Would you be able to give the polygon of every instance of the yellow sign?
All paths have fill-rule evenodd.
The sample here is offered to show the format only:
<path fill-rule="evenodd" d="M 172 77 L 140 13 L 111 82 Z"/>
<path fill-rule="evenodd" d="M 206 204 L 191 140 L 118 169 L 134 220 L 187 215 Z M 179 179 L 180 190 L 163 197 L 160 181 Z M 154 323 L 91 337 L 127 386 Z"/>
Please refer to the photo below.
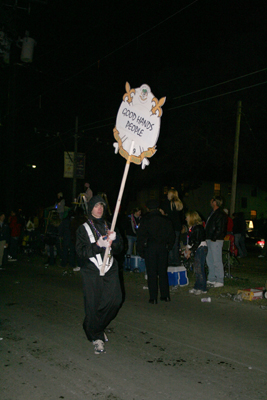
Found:
<path fill-rule="evenodd" d="M 64 178 L 73 178 L 74 162 L 74 152 L 64 152 Z M 76 178 L 83 179 L 84 179 L 85 171 L 85 154 L 81 153 L 77 153 L 76 172 Z"/>

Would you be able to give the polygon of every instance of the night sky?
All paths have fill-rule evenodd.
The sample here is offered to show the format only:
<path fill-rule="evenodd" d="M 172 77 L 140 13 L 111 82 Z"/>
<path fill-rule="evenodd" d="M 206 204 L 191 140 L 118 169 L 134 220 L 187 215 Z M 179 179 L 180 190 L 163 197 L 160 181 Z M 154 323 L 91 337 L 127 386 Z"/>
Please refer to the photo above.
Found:
<path fill-rule="evenodd" d="M 32 1 L 30 14 L 26 11 L 29 1 L 18 1 L 18 8 L 14 9 L 14 0 L 1 1 L 0 20 L 4 30 L 12 38 L 11 61 L 8 66 L 1 61 L 1 164 L 5 166 L 1 173 L 1 207 L 7 208 L 11 200 L 24 207 L 39 205 L 48 206 L 54 203 L 56 192 L 63 191 L 69 204 L 72 196 L 72 180 L 63 177 L 63 152 L 74 150 L 75 118 L 79 120 L 78 151 L 86 154 L 86 179 L 77 181 L 77 192 L 82 191 L 84 182 L 89 182 L 94 192 L 105 192 L 115 203 L 125 164 L 123 157 L 113 154 L 113 129 L 127 81 L 133 89 L 147 83 L 157 98 L 166 96 L 156 154 L 150 160 L 150 165 L 144 170 L 132 163 L 126 185 L 124 202 L 134 198 L 137 190 L 154 185 L 173 185 L 179 189 L 181 184 L 196 185 L 202 180 L 231 181 L 232 175 L 237 106 L 238 100 L 242 101 L 238 173 L 238 181 L 267 186 L 262 177 L 266 168 L 266 129 L 267 115 L 266 86 L 267 80 L 266 3 L 257 1 L 165 0 L 119 1 Z M 17 37 L 24 37 L 26 29 L 36 41 L 32 63 L 27 64 L 20 62 L 20 49 L 16 44 Z M 31 163 L 38 165 L 35 171 L 30 168 Z M 12 185 L 15 193 L 12 199 Z"/>

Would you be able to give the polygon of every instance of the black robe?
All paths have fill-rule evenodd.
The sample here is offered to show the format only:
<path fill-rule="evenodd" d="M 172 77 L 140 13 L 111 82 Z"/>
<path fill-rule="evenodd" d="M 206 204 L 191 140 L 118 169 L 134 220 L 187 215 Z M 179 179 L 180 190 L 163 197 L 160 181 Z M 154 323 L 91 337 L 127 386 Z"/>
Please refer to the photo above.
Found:
<path fill-rule="evenodd" d="M 100 271 L 96 266 L 89 258 L 94 257 L 100 253 L 103 261 L 105 252 L 105 248 L 101 248 L 95 243 L 91 243 L 85 227 L 81 224 L 76 233 L 76 251 L 79 257 L 84 260 L 81 270 L 83 285 L 85 308 L 85 317 L 83 325 L 86 335 L 89 341 L 94 341 L 99 339 L 104 341 L 104 330 L 115 317 L 121 305 L 122 298 L 117 261 L 113 257 L 113 264 L 104 276 L 100 276 Z M 98 235 L 90 222 L 91 218 L 96 229 L 102 236 L 106 236 L 106 225 L 110 230 L 110 224 L 102 218 L 97 219 L 90 215 L 87 222 L 97 242 Z M 123 242 L 121 236 L 116 230 L 116 240 L 112 242 L 111 252 L 118 253 L 123 250 Z M 95 196 L 90 200 L 91 211 L 94 205 L 97 204 L 100 196 Z"/>

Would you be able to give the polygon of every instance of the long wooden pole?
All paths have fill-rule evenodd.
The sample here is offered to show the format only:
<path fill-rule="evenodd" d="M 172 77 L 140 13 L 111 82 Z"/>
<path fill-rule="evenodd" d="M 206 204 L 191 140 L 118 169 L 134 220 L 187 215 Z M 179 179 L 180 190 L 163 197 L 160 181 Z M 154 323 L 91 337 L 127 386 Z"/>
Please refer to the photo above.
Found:
<path fill-rule="evenodd" d="M 124 189 L 131 161 L 131 157 L 134 145 L 134 141 L 133 140 L 130 148 L 129 155 L 127 159 L 121 184 L 114 213 L 113 220 L 112 218 L 111 231 L 113 232 L 115 228 L 116 223 L 119 210 Z M 100 277 L 105 275 L 105 267 L 109 252 L 110 248 L 108 247 L 105 252 L 103 263 L 101 267 L 100 273 Z"/>
<path fill-rule="evenodd" d="M 233 168 L 232 185 L 231 196 L 230 215 L 231 217 L 235 210 L 236 195 L 237 179 L 238 159 L 239 145 L 240 125 L 241 116 L 242 102 L 238 101 L 237 111 L 236 124 L 236 129 L 235 142 L 234 151 Z"/>

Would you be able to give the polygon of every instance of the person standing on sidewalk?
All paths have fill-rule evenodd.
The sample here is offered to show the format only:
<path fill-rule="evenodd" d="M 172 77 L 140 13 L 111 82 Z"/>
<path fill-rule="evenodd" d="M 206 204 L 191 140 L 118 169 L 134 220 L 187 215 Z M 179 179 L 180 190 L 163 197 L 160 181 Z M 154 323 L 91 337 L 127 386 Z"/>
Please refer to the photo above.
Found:
<path fill-rule="evenodd" d="M 8 261 L 17 261 L 18 248 L 19 244 L 19 240 L 21 232 L 21 225 L 18 220 L 16 213 L 13 209 L 11 213 L 9 220 L 10 234 L 10 241 L 9 250 Z"/>
<path fill-rule="evenodd" d="M 45 267 L 51 266 L 56 264 L 57 258 L 57 254 L 61 260 L 62 259 L 62 255 L 61 244 L 59 233 L 59 228 L 62 222 L 57 212 L 53 212 L 49 219 L 48 220 L 48 225 L 46 231 L 45 237 L 45 241 L 48 257 L 47 264 L 46 262 Z"/>
<path fill-rule="evenodd" d="M 266 257 L 267 253 L 267 220 L 265 217 L 262 222 L 261 229 L 259 230 L 259 234 L 264 240 L 264 246 L 261 253 L 258 257 L 258 258 L 262 258 Z"/>
<path fill-rule="evenodd" d="M 59 192 L 57 195 L 57 199 L 55 205 L 55 209 L 56 209 L 61 220 L 63 220 L 64 216 L 65 206 L 65 200 L 62 192 Z"/>
<path fill-rule="evenodd" d="M 5 218 L 5 216 L 4 212 L 0 212 L 0 267 L 5 264 L 4 255 L 5 250 L 8 246 L 9 238 L 9 225 L 4 222 Z"/>
<path fill-rule="evenodd" d="M 100 195 L 92 197 L 88 204 L 88 220 L 77 229 L 76 238 L 76 250 L 79 257 L 84 261 L 81 268 L 85 306 L 85 317 L 83 325 L 84 330 L 88 339 L 95 347 L 95 354 L 100 354 L 105 352 L 104 342 L 108 340 L 105 334 L 105 329 L 116 316 L 121 305 L 122 299 L 118 268 L 118 264 L 113 256 L 113 252 L 120 253 L 123 248 L 123 242 L 119 232 L 111 232 L 109 223 L 105 220 L 104 215 L 107 205 Z M 109 255 L 105 267 L 105 275 L 101 277 L 100 272 L 103 261 L 106 248 L 109 248 Z"/>
<path fill-rule="evenodd" d="M 207 293 L 206 282 L 205 264 L 207 252 L 208 248 L 207 248 L 205 228 L 204 228 L 202 219 L 196 211 L 191 211 L 186 214 L 186 220 L 188 224 L 188 241 L 185 252 L 185 256 L 188 260 L 192 256 L 194 256 L 194 271 L 196 279 L 195 283 L 194 288 L 189 290 L 189 293 L 197 295 Z"/>
<path fill-rule="evenodd" d="M 170 189 L 167 194 L 167 198 L 162 206 L 162 210 L 167 217 L 172 221 L 176 236 L 175 241 L 173 247 L 170 251 L 168 257 L 168 266 L 180 266 L 180 236 L 182 228 L 182 224 L 184 220 L 183 208 L 183 204 L 178 195 L 178 191 L 174 189 Z"/>
<path fill-rule="evenodd" d="M 74 273 L 80 271 L 81 267 L 82 267 L 83 261 L 77 254 L 75 246 L 76 246 L 76 232 L 79 227 L 87 221 L 87 217 L 84 213 L 84 211 L 82 207 L 77 207 L 75 211 L 74 216 L 70 221 L 71 239 L 72 245 L 75 251 L 76 266 L 73 269 Z"/>
<path fill-rule="evenodd" d="M 208 248 L 208 252 L 206 260 L 207 262 L 209 272 L 208 273 L 208 277 L 207 284 L 216 288 L 224 286 L 224 270 L 222 258 L 222 252 L 224 237 L 226 236 L 227 228 L 227 216 L 221 208 L 223 201 L 221 196 L 214 196 L 211 200 L 212 211 L 207 220 L 205 228 L 206 232 L 206 240 Z"/>
<path fill-rule="evenodd" d="M 127 217 L 125 225 L 125 233 L 127 238 L 128 244 L 127 255 L 130 256 L 133 254 L 134 244 L 136 243 L 137 231 L 140 224 L 141 216 L 141 209 L 137 206 Z"/>
<path fill-rule="evenodd" d="M 158 283 L 160 290 L 160 300 L 170 302 L 169 284 L 167 271 L 168 267 L 168 253 L 173 246 L 175 241 L 175 232 L 171 220 L 165 216 L 158 210 L 159 204 L 158 200 L 149 200 L 147 204 L 148 212 L 141 220 L 140 225 L 137 231 L 137 251 L 140 256 L 145 259 L 146 268 L 148 280 L 149 295 L 150 295 L 149 303 L 153 304 L 157 304 L 158 290 Z"/>
<path fill-rule="evenodd" d="M 247 252 L 245 244 L 246 230 L 246 223 L 243 212 L 239 212 L 237 213 L 233 213 L 233 232 L 234 236 L 235 244 L 238 250 L 238 258 L 248 257 L 247 256 Z"/>

